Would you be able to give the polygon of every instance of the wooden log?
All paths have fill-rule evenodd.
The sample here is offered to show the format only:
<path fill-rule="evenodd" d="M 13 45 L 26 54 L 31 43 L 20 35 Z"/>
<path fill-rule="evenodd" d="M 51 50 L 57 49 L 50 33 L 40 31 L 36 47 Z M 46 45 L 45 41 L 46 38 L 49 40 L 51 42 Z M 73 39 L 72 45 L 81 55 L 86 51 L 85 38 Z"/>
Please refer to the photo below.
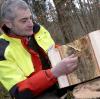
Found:
<path fill-rule="evenodd" d="M 99 44 L 100 40 L 100 30 L 96 30 L 98 31 L 95 31 L 91 33 L 90 33 L 87 35 L 78 39 L 79 40 L 76 40 L 71 43 L 64 45 L 60 47 L 59 47 L 58 51 L 59 49 L 60 56 L 62 59 L 67 56 L 73 53 L 76 53 L 79 57 L 78 67 L 75 71 L 68 75 L 66 75 L 66 78 L 65 78 L 67 82 L 66 84 L 64 83 L 63 82 L 65 81 L 59 81 L 62 82 L 62 85 L 64 87 L 66 87 L 77 84 L 91 80 L 100 76 L 100 48 Z M 57 57 L 57 55 L 54 59 L 53 57 L 54 62 L 53 63 L 56 61 Z M 59 59 L 58 63 L 60 61 Z M 63 85 L 64 84 L 64 86 Z"/>
<path fill-rule="evenodd" d="M 67 93 L 60 98 L 63 99 L 100 99 L 100 77 L 99 77 L 97 78 L 96 78 L 92 80 L 79 84 L 74 87 L 73 90 L 70 90 L 69 88 L 65 89 L 67 90 Z"/>
<path fill-rule="evenodd" d="M 100 76 L 100 49 L 99 45 L 100 39 L 100 31 L 98 30 L 99 31 L 95 31 L 75 41 L 66 45 L 65 47 L 65 45 L 60 47 L 59 50 L 61 57 L 64 58 L 64 57 L 69 55 L 70 54 L 74 53 L 76 49 L 76 53 L 77 53 L 79 57 L 78 68 L 72 73 L 68 75 L 67 76 L 67 80 L 68 78 L 69 85 L 73 85 L 84 82 L 90 80 L 94 79 L 95 78 Z"/>
<path fill-rule="evenodd" d="M 100 98 L 100 77 L 99 77 L 95 79 L 84 83 L 80 84 L 75 87 L 73 91 L 73 95 L 75 99 L 92 99 L 96 98 L 94 99 Z M 97 61 L 98 66 L 98 70 L 100 70 L 100 48 L 99 44 L 100 40 L 100 30 L 93 32 L 88 35 L 90 39 L 91 43 L 95 56 L 95 57 Z"/>
<path fill-rule="evenodd" d="M 96 79 L 89 81 L 85 83 L 83 83 L 78 85 L 74 88 L 72 93 L 75 99 L 92 99 L 97 98 L 95 99 L 100 98 L 100 78 L 96 78 Z"/>

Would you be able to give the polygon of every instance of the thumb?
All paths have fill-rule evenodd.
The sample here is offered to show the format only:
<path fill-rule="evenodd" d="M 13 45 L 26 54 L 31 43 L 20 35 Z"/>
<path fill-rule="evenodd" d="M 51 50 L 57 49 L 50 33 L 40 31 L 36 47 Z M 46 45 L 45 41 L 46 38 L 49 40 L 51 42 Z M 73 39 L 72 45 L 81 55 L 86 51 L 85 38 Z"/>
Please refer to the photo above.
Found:
<path fill-rule="evenodd" d="M 71 55 L 67 57 L 72 58 L 76 56 L 75 54 L 71 54 Z"/>

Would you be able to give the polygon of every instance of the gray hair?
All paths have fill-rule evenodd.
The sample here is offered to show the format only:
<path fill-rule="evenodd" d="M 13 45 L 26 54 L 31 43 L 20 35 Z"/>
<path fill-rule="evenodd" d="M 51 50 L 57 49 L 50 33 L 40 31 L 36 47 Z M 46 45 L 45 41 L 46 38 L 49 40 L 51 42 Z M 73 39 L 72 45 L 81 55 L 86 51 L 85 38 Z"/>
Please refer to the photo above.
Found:
<path fill-rule="evenodd" d="M 21 0 L 7 0 L 2 4 L 1 9 L 1 18 L 4 22 L 5 19 L 14 20 L 16 16 L 16 12 L 15 14 L 16 10 L 24 9 L 24 10 L 29 9 L 29 7 L 25 1 Z"/>
<path fill-rule="evenodd" d="M 5 0 L 0 0 L 0 25 L 1 23 L 1 7 L 3 3 Z"/>

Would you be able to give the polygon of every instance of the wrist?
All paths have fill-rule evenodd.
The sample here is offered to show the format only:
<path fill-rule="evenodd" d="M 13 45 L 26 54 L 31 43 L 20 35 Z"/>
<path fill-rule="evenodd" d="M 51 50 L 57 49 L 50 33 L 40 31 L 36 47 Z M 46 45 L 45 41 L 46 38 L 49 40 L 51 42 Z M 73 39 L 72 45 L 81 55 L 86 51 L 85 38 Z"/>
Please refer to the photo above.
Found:
<path fill-rule="evenodd" d="M 51 72 L 52 74 L 55 78 L 59 77 L 58 72 L 57 74 L 57 70 L 56 72 L 54 68 L 51 68 Z"/>

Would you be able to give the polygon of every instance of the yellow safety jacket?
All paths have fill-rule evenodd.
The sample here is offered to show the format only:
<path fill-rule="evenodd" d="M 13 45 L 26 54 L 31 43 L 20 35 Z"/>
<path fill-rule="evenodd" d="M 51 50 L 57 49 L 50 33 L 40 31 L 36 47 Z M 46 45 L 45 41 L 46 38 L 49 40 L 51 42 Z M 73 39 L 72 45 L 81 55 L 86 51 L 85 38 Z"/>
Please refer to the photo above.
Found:
<path fill-rule="evenodd" d="M 7 34 L 2 34 L 0 37 L 0 81 L 8 91 L 13 87 L 11 86 L 13 86 L 19 82 L 24 80 L 27 79 L 27 78 L 31 73 L 35 71 L 34 66 L 33 66 L 30 53 L 24 48 L 22 44 L 21 39 L 17 38 L 15 38 L 5 35 Z M 47 53 L 47 49 L 48 50 L 50 46 L 54 45 L 54 42 L 48 31 L 42 26 L 40 26 L 40 30 L 35 35 L 35 39 L 41 48 L 43 48 Z"/>
<path fill-rule="evenodd" d="M 46 51 L 47 52 L 49 48 L 53 45 L 55 45 L 54 41 L 51 36 L 49 32 L 42 26 L 41 27 L 38 33 L 35 34 L 35 39 L 40 47 L 44 49 L 44 51 Z"/>

